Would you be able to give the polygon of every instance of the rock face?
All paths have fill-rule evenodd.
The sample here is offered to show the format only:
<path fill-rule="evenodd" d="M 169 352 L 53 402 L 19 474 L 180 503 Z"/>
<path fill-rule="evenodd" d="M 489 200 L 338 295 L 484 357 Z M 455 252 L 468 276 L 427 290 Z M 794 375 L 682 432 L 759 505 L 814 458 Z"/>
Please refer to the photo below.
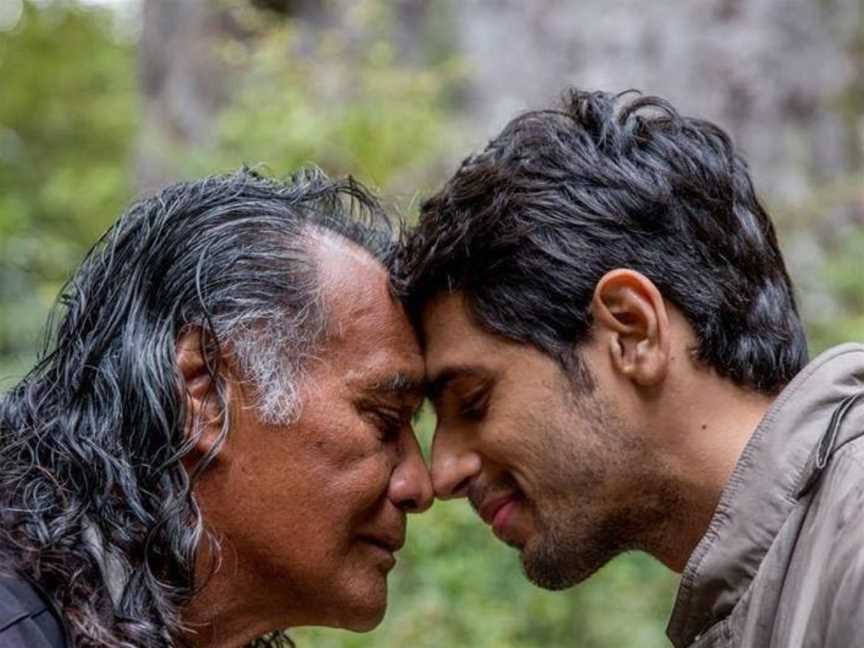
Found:
<path fill-rule="evenodd" d="M 670 99 L 682 112 L 710 118 L 729 129 L 751 162 L 761 193 L 792 203 L 809 195 L 814 186 L 860 170 L 864 65 L 862 61 L 863 4 L 860 0 L 730 0 L 645 2 L 638 0 L 533 0 L 476 0 L 456 4 L 461 45 L 471 74 L 469 102 L 481 140 L 496 132 L 516 111 L 551 103 L 565 85 L 613 91 L 635 88 Z"/>

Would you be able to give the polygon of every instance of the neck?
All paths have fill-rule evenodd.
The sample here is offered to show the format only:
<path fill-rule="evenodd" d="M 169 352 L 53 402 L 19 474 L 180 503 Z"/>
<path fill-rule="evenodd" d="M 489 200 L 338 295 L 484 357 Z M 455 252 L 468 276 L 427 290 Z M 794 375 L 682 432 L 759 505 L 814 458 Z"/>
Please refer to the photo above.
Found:
<path fill-rule="evenodd" d="M 209 570 L 204 567 L 208 562 L 206 557 L 199 558 L 199 574 L 204 574 L 205 585 L 182 611 L 183 623 L 187 630 L 185 638 L 193 646 L 212 648 L 235 648 L 246 645 L 255 639 L 275 629 L 283 629 L 292 625 L 285 608 L 273 604 L 279 598 L 266 588 L 256 587 L 232 564 L 230 547 L 223 547 L 223 561 L 218 563 L 214 572 L 207 578 Z"/>
<path fill-rule="evenodd" d="M 675 572 L 683 571 L 691 554 L 707 531 L 723 491 L 746 445 L 772 403 L 774 398 L 740 388 L 707 372 L 699 371 L 699 375 L 687 378 L 685 386 L 674 394 L 673 406 L 664 405 L 668 412 L 660 456 L 680 503 L 675 509 L 651 553 Z"/>

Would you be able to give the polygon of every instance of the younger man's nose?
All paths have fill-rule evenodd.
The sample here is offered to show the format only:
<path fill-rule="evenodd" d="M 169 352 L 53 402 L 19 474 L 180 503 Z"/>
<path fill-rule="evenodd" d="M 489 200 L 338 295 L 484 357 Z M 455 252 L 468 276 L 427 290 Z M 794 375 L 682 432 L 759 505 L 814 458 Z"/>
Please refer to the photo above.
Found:
<path fill-rule="evenodd" d="M 436 496 L 440 499 L 451 499 L 465 496 L 471 481 L 481 471 L 481 460 L 477 453 L 460 445 L 455 438 L 450 438 L 438 430 L 435 435 L 432 448 L 432 482 Z"/>

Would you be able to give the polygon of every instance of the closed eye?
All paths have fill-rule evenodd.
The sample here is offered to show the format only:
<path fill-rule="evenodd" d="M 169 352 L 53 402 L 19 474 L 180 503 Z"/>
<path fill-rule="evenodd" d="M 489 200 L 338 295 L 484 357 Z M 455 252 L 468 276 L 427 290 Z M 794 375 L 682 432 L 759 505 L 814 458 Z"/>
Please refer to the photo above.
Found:
<path fill-rule="evenodd" d="M 472 420 L 479 420 L 484 417 L 488 408 L 489 398 L 489 390 L 484 388 L 477 391 L 471 394 L 460 403 L 459 410 L 459 414 L 464 418 Z"/>
<path fill-rule="evenodd" d="M 377 408 L 365 410 L 364 415 L 379 433 L 381 441 L 388 441 L 398 436 L 405 424 L 404 417 L 398 412 Z"/>

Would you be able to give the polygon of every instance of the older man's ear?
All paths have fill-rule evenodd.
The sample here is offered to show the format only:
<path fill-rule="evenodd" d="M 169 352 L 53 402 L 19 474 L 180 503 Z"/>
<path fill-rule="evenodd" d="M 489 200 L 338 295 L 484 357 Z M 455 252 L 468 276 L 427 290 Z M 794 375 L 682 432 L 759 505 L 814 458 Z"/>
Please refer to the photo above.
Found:
<path fill-rule="evenodd" d="M 212 363 L 208 363 L 200 329 L 195 327 L 182 334 L 178 339 L 175 347 L 177 368 L 182 379 L 181 390 L 185 398 L 187 407 L 186 428 L 187 438 L 194 442 L 189 455 L 192 460 L 196 461 L 209 454 L 215 454 L 214 461 L 224 462 L 230 458 L 230 453 L 224 433 L 225 415 L 230 416 L 230 409 L 226 412 L 224 403 L 231 403 L 232 394 L 236 387 L 231 380 L 223 380 L 221 386 L 217 383 L 218 377 L 214 376 Z"/>

